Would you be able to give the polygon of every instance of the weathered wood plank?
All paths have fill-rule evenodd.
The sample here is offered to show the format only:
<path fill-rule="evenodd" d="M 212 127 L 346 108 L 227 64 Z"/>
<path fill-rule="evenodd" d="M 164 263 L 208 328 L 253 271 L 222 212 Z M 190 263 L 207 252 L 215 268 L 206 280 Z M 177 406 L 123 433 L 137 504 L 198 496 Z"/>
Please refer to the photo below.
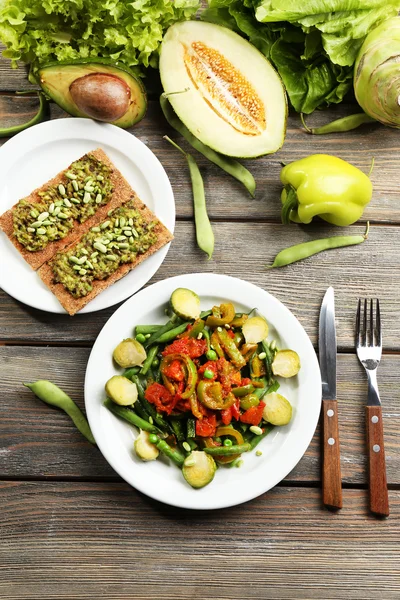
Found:
<path fill-rule="evenodd" d="M 256 199 L 252 200 L 241 184 L 221 171 L 199 154 L 195 153 L 204 178 L 209 213 L 212 218 L 225 219 L 280 220 L 280 198 L 281 186 L 279 176 L 282 162 L 289 163 L 310 154 L 319 153 L 335 154 L 368 172 L 372 157 L 375 157 L 375 167 L 372 176 L 374 187 L 373 200 L 363 216 L 363 220 L 400 223 L 400 192 L 397 176 L 400 165 L 400 138 L 397 130 L 371 125 L 346 134 L 325 136 L 309 136 L 302 130 L 298 116 L 291 114 L 288 124 L 287 139 L 282 150 L 271 156 L 243 162 L 253 174 L 257 182 Z M 157 102 L 151 101 L 146 117 L 130 131 L 142 140 L 157 156 L 165 168 L 173 186 L 178 217 L 192 216 L 192 195 L 190 181 L 184 158 L 165 141 L 162 136 L 168 134 L 181 141 L 165 122 Z M 0 96 L 0 126 L 9 126 L 28 121 L 35 111 L 38 103 L 36 98 Z M 355 111 L 353 106 L 341 106 L 326 113 L 319 113 L 311 117 L 313 123 L 321 123 Z M 67 117 L 65 113 L 53 104 L 50 110 L 53 118 Z M 190 149 L 184 140 L 181 145 Z"/>
<path fill-rule="evenodd" d="M 209 272 L 227 274 L 247 280 L 267 290 L 287 305 L 299 319 L 315 344 L 317 340 L 317 328 L 320 305 L 324 292 L 329 285 L 335 285 L 336 294 L 339 346 L 343 348 L 353 348 L 355 310 L 358 296 L 380 296 L 383 315 L 385 349 L 400 349 L 400 299 L 398 293 L 400 282 L 400 240 L 397 228 L 388 226 L 372 226 L 368 241 L 364 244 L 323 253 L 283 269 L 267 270 L 265 265 L 271 264 L 276 253 L 285 247 L 314 238 L 337 235 L 337 228 L 326 226 L 292 227 L 275 224 L 213 223 L 216 239 L 216 250 L 212 261 L 207 261 L 205 255 L 196 247 L 193 225 L 187 222 L 177 222 L 176 236 L 166 260 L 152 281 L 156 281 L 175 275 L 197 272 Z M 30 343 L 91 343 L 107 319 L 114 311 L 116 307 L 88 315 L 78 315 L 72 318 L 44 313 L 19 304 L 1 291 L 0 296 L 0 341 L 24 340 Z M 363 233 L 363 225 L 345 229 L 347 233 Z"/>
<path fill-rule="evenodd" d="M 7 477 L 96 478 L 117 476 L 97 450 L 84 440 L 64 414 L 45 405 L 33 396 L 32 392 L 22 386 L 24 380 L 49 379 L 59 385 L 83 407 L 83 383 L 89 349 L 13 347 L 0 347 L 0 380 L 2 384 L 2 401 L 0 405 L 0 433 L 1 447 L 0 478 Z M 365 484 L 367 480 L 364 407 L 366 399 L 366 378 L 354 354 L 339 355 L 338 370 L 338 387 L 342 472 L 343 482 L 350 484 Z M 398 433 L 400 426 L 399 393 L 400 385 L 400 355 L 385 355 L 379 374 L 380 388 L 383 404 L 388 483 L 400 485 L 400 444 Z M 304 457 L 288 477 L 286 481 L 315 482 L 320 481 L 320 459 L 319 432 L 318 430 Z"/>
<path fill-rule="evenodd" d="M 390 492 L 392 515 L 386 522 L 369 516 L 365 491 L 344 490 L 344 509 L 337 515 L 321 509 L 319 491 L 314 489 L 278 488 L 243 506 L 205 513 L 173 509 L 145 498 L 124 484 L 34 483 L 5 482 L 0 485 L 0 496 L 3 509 L 1 523 L 0 561 L 4 568 L 0 580 L 0 593 L 3 600 L 72 598 L 79 600 L 91 598 L 153 600 L 241 600 L 245 598 L 256 600 L 375 600 L 376 596 L 389 600 L 400 597 L 400 583 L 398 555 L 400 492 Z"/>

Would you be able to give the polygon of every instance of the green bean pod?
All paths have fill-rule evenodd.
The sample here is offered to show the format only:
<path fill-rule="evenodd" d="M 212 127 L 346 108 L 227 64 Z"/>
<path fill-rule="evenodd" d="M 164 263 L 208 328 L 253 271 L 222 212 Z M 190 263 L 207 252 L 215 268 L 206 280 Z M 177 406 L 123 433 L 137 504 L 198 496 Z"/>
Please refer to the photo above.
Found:
<path fill-rule="evenodd" d="M 178 326 L 162 334 L 158 339 L 158 343 L 165 343 L 173 340 L 177 337 L 176 336 L 184 332 L 186 329 L 189 322 L 184 322 Z"/>
<path fill-rule="evenodd" d="M 346 132 L 357 128 L 361 125 L 367 123 L 377 123 L 377 121 L 365 113 L 359 113 L 347 116 L 333 121 L 317 128 L 310 128 L 306 125 L 303 113 L 301 113 L 300 116 L 302 123 L 306 132 L 310 134 L 322 135 L 325 134 Z"/>
<path fill-rule="evenodd" d="M 169 331 L 176 327 L 176 323 L 178 319 L 176 315 L 173 315 L 167 323 L 151 334 L 149 338 L 147 338 L 143 345 L 146 348 L 154 343 L 159 341 L 159 339 L 164 333 Z"/>
<path fill-rule="evenodd" d="M 6 128 L 0 128 L 0 138 L 6 137 L 10 137 L 28 128 L 41 122 L 46 118 L 48 111 L 48 103 L 45 96 L 42 92 L 38 91 L 37 93 L 39 98 L 39 107 L 38 111 L 34 117 L 25 123 Z M 23 95 L 23 93 L 21 92 L 18 94 Z"/>
<path fill-rule="evenodd" d="M 220 446 L 206 447 L 203 449 L 207 454 L 219 456 L 231 456 L 236 454 L 240 454 L 251 450 L 251 443 L 244 443 L 236 445 L 228 446 Z"/>
<path fill-rule="evenodd" d="M 58 386 L 47 380 L 39 380 L 33 383 L 25 383 L 22 384 L 32 390 L 37 397 L 47 404 L 62 409 L 70 417 L 77 428 L 88 441 L 94 445 L 97 445 L 89 426 L 88 421 L 74 401 L 62 390 Z"/>
<path fill-rule="evenodd" d="M 182 467 L 185 457 L 180 451 L 180 450 L 176 448 L 172 448 L 165 440 L 159 439 L 155 444 L 155 445 L 162 453 L 173 461 L 177 466 Z"/>
<path fill-rule="evenodd" d="M 151 347 L 147 354 L 147 356 L 145 360 L 139 373 L 142 375 L 146 375 L 150 368 L 153 361 L 157 354 L 158 350 L 158 345 L 156 345 Z"/>
<path fill-rule="evenodd" d="M 161 329 L 162 325 L 137 325 L 135 329 L 135 335 L 141 334 L 143 335 L 152 334 L 157 332 Z"/>
<path fill-rule="evenodd" d="M 114 414 L 119 417 L 138 428 L 158 435 L 164 435 L 157 427 L 151 424 L 146 420 L 140 417 L 133 411 L 124 407 L 118 405 L 114 403 L 111 399 L 107 398 L 104 402 L 103 405 Z"/>
<path fill-rule="evenodd" d="M 190 132 L 177 116 L 168 100 L 163 93 L 160 98 L 160 104 L 164 115 L 169 125 L 182 135 L 190 145 L 212 162 L 243 184 L 253 198 L 255 194 L 256 183 L 252 174 L 240 163 L 235 159 L 222 155 L 204 144 Z"/>
<path fill-rule="evenodd" d="M 189 168 L 192 185 L 194 212 L 194 216 L 196 231 L 196 237 L 199 248 L 207 254 L 210 260 L 214 250 L 214 236 L 210 221 L 207 212 L 203 180 L 199 169 L 195 160 L 191 155 L 187 153 L 167 136 L 163 137 L 180 151 L 186 158 Z"/>
<path fill-rule="evenodd" d="M 274 268 L 286 266 L 327 250 L 354 245 L 362 243 L 367 239 L 369 230 L 369 223 L 367 223 L 367 228 L 364 235 L 341 236 L 337 236 L 309 241 L 304 243 L 292 246 L 283 250 L 277 254 L 272 265 L 267 266 L 267 268 Z"/>

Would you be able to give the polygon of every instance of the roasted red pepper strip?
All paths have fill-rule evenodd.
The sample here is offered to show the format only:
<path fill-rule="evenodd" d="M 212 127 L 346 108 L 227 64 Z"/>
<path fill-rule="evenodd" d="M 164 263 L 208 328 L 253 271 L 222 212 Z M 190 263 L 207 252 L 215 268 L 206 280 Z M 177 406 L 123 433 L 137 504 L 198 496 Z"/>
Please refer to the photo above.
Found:
<path fill-rule="evenodd" d="M 223 349 L 229 357 L 231 361 L 237 368 L 241 369 L 246 365 L 246 361 L 238 349 L 232 338 L 228 334 L 226 330 L 221 328 L 221 331 L 217 330 L 217 335 L 219 339 L 221 345 Z"/>
<path fill-rule="evenodd" d="M 165 385 L 168 374 L 168 368 L 175 361 L 180 361 L 186 370 L 186 387 L 181 396 L 182 399 L 188 399 L 195 391 L 198 378 L 196 366 L 191 359 L 185 354 L 170 354 L 163 357 L 160 367 L 160 369 Z"/>
<path fill-rule="evenodd" d="M 212 310 L 213 314 L 207 317 L 206 324 L 209 328 L 214 328 L 228 324 L 235 318 L 235 309 L 233 303 L 228 303 L 224 304 L 221 304 L 220 307 L 214 306 Z"/>
<path fill-rule="evenodd" d="M 254 406 L 245 411 L 240 417 L 240 421 L 248 424 L 258 426 L 262 418 L 263 410 L 265 406 L 265 402 L 261 402 L 256 406 Z"/>
<path fill-rule="evenodd" d="M 215 413 L 210 415 L 205 415 L 202 420 L 196 420 L 196 436 L 205 437 L 212 437 L 215 435 L 216 427 L 216 417 Z"/>

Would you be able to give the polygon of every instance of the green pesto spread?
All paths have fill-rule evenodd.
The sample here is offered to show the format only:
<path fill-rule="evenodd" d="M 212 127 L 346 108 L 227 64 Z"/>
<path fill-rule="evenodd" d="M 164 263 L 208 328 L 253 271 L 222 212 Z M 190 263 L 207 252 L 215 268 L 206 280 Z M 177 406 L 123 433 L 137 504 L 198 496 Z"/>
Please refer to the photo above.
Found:
<path fill-rule="evenodd" d="M 110 212 L 108 218 L 97 226 L 91 228 L 73 248 L 58 253 L 50 264 L 54 274 L 54 282 L 60 283 L 76 298 L 84 297 L 92 291 L 94 280 L 104 280 L 116 271 L 122 264 L 133 262 L 137 256 L 146 252 L 157 240 L 157 234 L 153 231 L 157 221 L 147 222 L 136 208 L 131 200 L 122 206 Z"/>
<path fill-rule="evenodd" d="M 82 223 L 95 214 L 98 208 L 108 203 L 113 191 L 110 175 L 111 171 L 109 167 L 90 155 L 84 157 L 74 162 L 63 176 L 61 182 L 56 186 L 49 186 L 40 192 L 41 202 L 31 203 L 24 199 L 20 200 L 13 212 L 14 234 L 20 243 L 29 251 L 35 252 L 43 249 L 51 242 L 64 238 L 74 226 L 74 220 Z"/>

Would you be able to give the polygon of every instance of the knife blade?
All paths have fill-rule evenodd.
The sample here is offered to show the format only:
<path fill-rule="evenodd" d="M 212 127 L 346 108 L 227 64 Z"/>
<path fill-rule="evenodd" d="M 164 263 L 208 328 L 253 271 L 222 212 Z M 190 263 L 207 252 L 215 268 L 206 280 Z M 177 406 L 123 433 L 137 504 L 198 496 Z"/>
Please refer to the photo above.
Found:
<path fill-rule="evenodd" d="M 326 292 L 321 307 L 319 325 L 319 358 L 322 382 L 322 476 L 323 502 L 327 507 L 335 509 L 342 508 L 342 498 L 339 431 L 338 422 L 338 405 L 336 395 L 336 366 L 337 344 L 335 320 L 335 312 L 334 291 L 333 287 L 329 287 Z"/>

